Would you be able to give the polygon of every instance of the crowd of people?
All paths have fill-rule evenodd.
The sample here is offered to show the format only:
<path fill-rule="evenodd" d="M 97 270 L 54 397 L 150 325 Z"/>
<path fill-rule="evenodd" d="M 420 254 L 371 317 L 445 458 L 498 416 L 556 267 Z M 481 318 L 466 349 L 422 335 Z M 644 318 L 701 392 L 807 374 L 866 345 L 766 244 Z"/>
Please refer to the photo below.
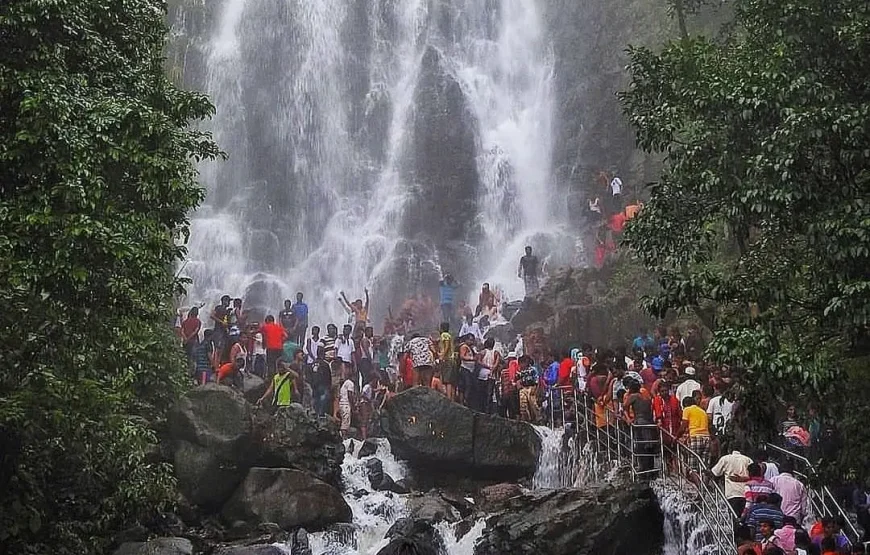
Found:
<path fill-rule="evenodd" d="M 427 387 L 476 411 L 537 424 L 563 425 L 588 412 L 597 427 L 632 424 L 661 427 L 663 442 L 686 445 L 703 462 L 694 472 L 693 480 L 721 480 L 724 493 L 742 525 L 738 532 L 739 552 L 769 555 L 800 553 L 855 553 L 842 533 L 842 521 L 824 520 L 807 532 L 800 527 L 807 515 L 805 487 L 794 475 L 787 459 L 778 466 L 761 455 L 753 459 L 741 453 L 731 425 L 741 414 L 737 393 L 745 386 L 741 370 L 703 361 L 704 340 L 699 326 L 642 329 L 630 343 L 613 349 L 597 349 L 588 344 L 559 351 L 548 348 L 545 339 L 533 331 L 507 340 L 497 332 L 505 304 L 498 291 L 483 283 L 475 303 L 457 302 L 458 283 L 448 273 L 440 281 L 440 306 L 422 294 L 405 302 L 396 316 L 388 309 L 382 334 L 376 336 L 371 322 L 369 293 L 351 302 L 342 291 L 338 300 L 349 316 L 346 323 L 326 325 L 325 334 L 318 325 L 309 327 L 309 311 L 301 291 L 275 315 L 267 314 L 262 322 L 250 322 L 242 300 L 225 295 L 202 322 L 199 305 L 178 318 L 176 328 L 188 355 L 191 377 L 198 383 L 218 382 L 242 388 L 247 375 L 257 375 L 267 383 L 259 402 L 281 408 L 296 402 L 322 416 L 338 419 L 343 436 L 350 437 L 355 430 L 361 439 L 378 432 L 379 412 L 393 395 L 408 388 Z M 788 406 L 778 431 L 783 448 L 803 453 L 820 440 L 821 424 L 811 405 L 802 416 L 796 406 Z M 538 290 L 541 265 L 529 246 L 517 270 L 529 296 Z M 857 502 L 870 524 L 870 489 Z"/>

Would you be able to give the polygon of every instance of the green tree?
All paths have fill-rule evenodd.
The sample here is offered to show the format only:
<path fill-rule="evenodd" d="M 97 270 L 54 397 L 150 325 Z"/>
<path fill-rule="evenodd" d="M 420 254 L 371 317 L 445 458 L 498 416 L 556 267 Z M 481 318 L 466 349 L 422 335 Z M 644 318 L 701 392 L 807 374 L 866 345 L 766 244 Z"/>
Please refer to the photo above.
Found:
<path fill-rule="evenodd" d="M 5 304 L 0 316 L 4 344 L 0 391 L 0 553 L 97 553 L 104 550 L 108 534 L 162 507 L 170 498 L 173 484 L 170 469 L 148 454 L 156 442 L 152 427 L 184 383 L 183 357 L 171 333 L 171 298 L 178 286 L 171 267 L 183 256 L 189 213 L 203 198 L 193 163 L 220 155 L 210 137 L 188 126 L 211 115 L 213 108 L 204 96 L 178 90 L 164 76 L 163 49 L 167 33 L 164 2 L 156 0 L 8 0 L 0 5 L 0 286 Z"/>
<path fill-rule="evenodd" d="M 665 154 L 666 166 L 641 216 L 630 223 L 626 235 L 627 244 L 660 281 L 661 293 L 643 300 L 647 309 L 659 317 L 670 309 L 691 310 L 712 304 L 718 308 L 710 354 L 720 361 L 746 366 L 748 373 L 743 401 L 754 436 L 769 436 L 775 398 L 796 398 L 809 392 L 822 397 L 839 378 L 844 361 L 868 353 L 868 315 L 870 308 L 870 112 L 870 5 L 864 0 L 739 0 L 735 5 L 735 22 L 724 39 L 686 38 L 667 45 L 659 54 L 643 48 L 630 48 L 632 85 L 620 96 L 642 149 Z"/>

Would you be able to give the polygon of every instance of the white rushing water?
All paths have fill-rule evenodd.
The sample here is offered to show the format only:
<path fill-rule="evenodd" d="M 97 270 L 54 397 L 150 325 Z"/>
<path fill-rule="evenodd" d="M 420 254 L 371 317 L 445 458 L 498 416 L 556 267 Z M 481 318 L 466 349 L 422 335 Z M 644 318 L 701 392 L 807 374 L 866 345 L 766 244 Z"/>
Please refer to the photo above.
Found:
<path fill-rule="evenodd" d="M 356 299 L 367 286 L 388 294 L 397 284 L 389 282 L 392 261 L 408 256 L 400 246 L 410 231 L 403 219 L 418 194 L 404 171 L 418 153 L 409 151 L 421 65 L 427 48 L 434 48 L 441 54 L 443 70 L 458 83 L 473 122 L 479 187 L 469 202 L 477 205 L 476 233 L 462 261 L 513 299 L 522 295 L 522 283 L 516 277 L 517 262 L 526 244 L 557 252 L 566 238 L 567 215 L 552 176 L 553 53 L 541 15 L 543 0 L 376 0 L 356 4 L 337 0 L 214 0 L 210 33 L 202 39 L 204 88 L 217 108 L 209 127 L 230 160 L 202 165 L 202 180 L 208 193 L 204 204 L 192 217 L 189 257 L 181 273 L 192 279 L 187 302 L 213 302 L 224 292 L 238 297 L 248 292 L 273 311 L 298 290 L 305 291 L 314 323 L 341 322 L 345 316 L 335 299 L 341 289 Z M 437 268 L 444 260 L 422 261 Z"/>
<path fill-rule="evenodd" d="M 367 476 L 366 461 L 374 457 L 382 461 L 384 473 L 397 480 L 409 477 L 408 467 L 392 455 L 388 441 L 378 438 L 378 448 L 376 454 L 361 458 L 357 456 L 362 442 L 354 442 L 354 450 L 346 453 L 342 466 L 342 476 L 345 499 L 353 511 L 352 529 L 344 528 L 339 531 L 330 531 L 310 534 L 309 539 L 313 555 L 374 555 L 389 543 L 383 536 L 400 517 L 407 516 L 404 497 L 390 492 L 380 492 L 372 490 Z M 439 523 L 436 527 L 444 541 L 447 555 L 473 555 L 474 544 L 482 534 L 485 524 L 481 518 L 464 536 L 457 537 L 455 524 Z"/>

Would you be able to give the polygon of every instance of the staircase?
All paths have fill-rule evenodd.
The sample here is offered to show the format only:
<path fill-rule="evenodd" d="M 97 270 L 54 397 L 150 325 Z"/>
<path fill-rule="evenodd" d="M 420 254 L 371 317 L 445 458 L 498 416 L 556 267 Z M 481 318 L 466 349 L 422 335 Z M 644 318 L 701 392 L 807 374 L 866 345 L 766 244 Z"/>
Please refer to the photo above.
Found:
<path fill-rule="evenodd" d="M 546 412 L 551 428 L 564 428 L 576 438 L 581 455 L 587 458 L 586 465 L 587 479 L 602 480 L 616 469 L 628 470 L 633 480 L 654 480 L 658 485 L 676 490 L 691 503 L 699 524 L 694 544 L 704 546 L 703 552 L 712 555 L 735 554 L 734 532 L 738 517 L 728 503 L 720 486 L 710 475 L 708 463 L 692 450 L 655 425 L 631 425 L 608 409 L 596 416 L 594 408 L 594 399 L 584 394 L 578 394 L 572 386 L 550 388 L 546 395 L 547 403 Z M 817 518 L 834 515 L 844 516 L 849 524 L 846 531 L 850 541 L 857 542 L 861 535 L 826 486 L 808 487 L 810 512 Z M 815 470 L 807 459 L 771 444 L 767 447 L 779 457 L 790 457 L 801 471 L 795 473 L 806 484 L 817 483 Z"/>

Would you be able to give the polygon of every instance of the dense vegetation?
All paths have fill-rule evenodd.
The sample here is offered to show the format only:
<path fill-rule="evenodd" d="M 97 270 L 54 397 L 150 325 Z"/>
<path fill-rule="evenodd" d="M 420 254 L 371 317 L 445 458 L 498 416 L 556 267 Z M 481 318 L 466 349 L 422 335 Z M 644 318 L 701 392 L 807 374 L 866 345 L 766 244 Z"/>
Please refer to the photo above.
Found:
<path fill-rule="evenodd" d="M 851 468 L 865 474 L 868 444 L 865 368 L 858 361 L 869 354 L 868 321 L 870 314 L 870 65 L 870 4 L 864 0 L 740 0 L 735 3 L 735 22 L 720 39 L 683 36 L 657 53 L 641 47 L 630 51 L 631 86 L 621 97 L 642 149 L 665 154 L 666 166 L 642 215 L 627 227 L 627 245 L 659 281 L 661 292 L 644 300 L 646 308 L 657 317 L 670 310 L 695 311 L 715 317 L 707 319 L 716 334 L 708 352 L 717 360 L 748 368 L 750 383 L 742 399 L 754 425 L 753 436 L 763 436 L 772 430 L 773 408 L 785 401 L 818 402 L 837 418 L 846 443 L 836 456 L 840 471 Z M 861 367 L 858 374 L 845 372 L 850 367 Z"/>
<path fill-rule="evenodd" d="M 192 161 L 218 156 L 217 148 L 206 135 L 190 129 L 188 123 L 209 116 L 213 109 L 205 97 L 177 90 L 164 76 L 163 50 L 166 34 L 164 4 L 161 0 L 9 0 L 0 4 L 0 287 L 6 304 L 0 314 L 0 329 L 4 330 L 4 366 L 0 383 L 0 553 L 100 553 L 110 533 L 157 510 L 171 498 L 171 470 L 148 455 L 155 442 L 151 426 L 174 397 L 184 377 L 183 356 L 171 335 L 171 299 L 177 284 L 171 268 L 182 254 L 188 214 L 202 198 Z"/>

